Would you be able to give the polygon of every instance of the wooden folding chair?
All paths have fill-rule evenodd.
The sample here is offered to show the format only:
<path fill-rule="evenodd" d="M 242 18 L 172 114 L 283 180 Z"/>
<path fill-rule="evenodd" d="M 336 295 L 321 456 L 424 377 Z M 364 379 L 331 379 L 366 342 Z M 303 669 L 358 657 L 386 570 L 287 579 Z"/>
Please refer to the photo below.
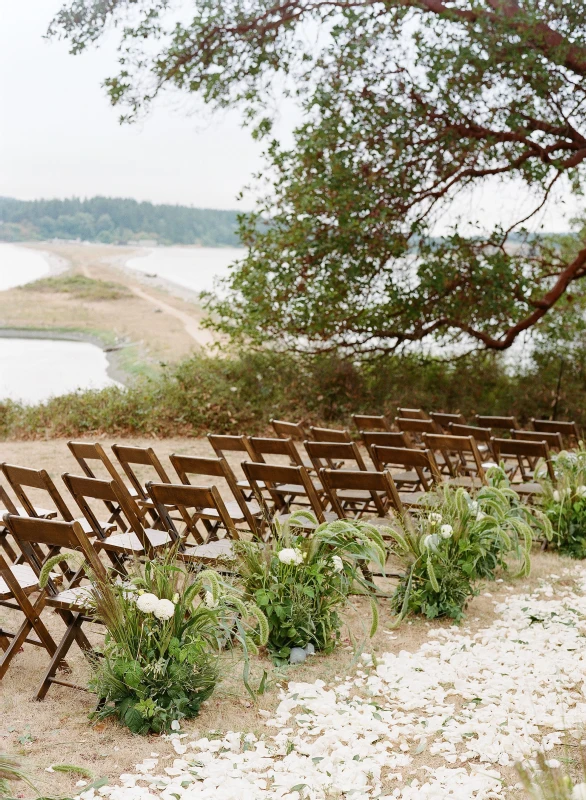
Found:
<path fill-rule="evenodd" d="M 158 522 L 153 506 L 144 486 L 147 480 L 155 478 L 157 482 L 171 483 L 171 480 L 152 447 L 143 447 L 113 444 L 112 450 L 130 483 L 134 491 L 134 496 L 140 508 L 145 510 L 153 516 L 153 522 Z M 135 467 L 142 467 L 144 473 L 155 473 L 149 477 L 143 476 L 142 480 L 137 474 Z"/>
<path fill-rule="evenodd" d="M 369 519 L 373 524 L 389 526 L 390 522 L 387 512 L 389 508 L 402 517 L 404 513 L 404 508 L 390 472 L 384 471 L 377 472 L 358 470 L 332 470 L 325 468 L 320 470 L 320 477 L 327 493 L 333 509 L 340 518 L 346 518 L 350 516 L 363 517 L 365 512 L 361 510 L 356 514 L 349 515 L 348 507 L 343 498 L 350 493 L 369 493 L 372 503 L 379 517 Z"/>
<path fill-rule="evenodd" d="M 473 436 L 459 436 L 440 434 L 431 434 L 425 433 L 423 438 L 427 448 L 435 454 L 439 453 L 448 467 L 451 476 L 449 482 L 453 484 L 468 487 L 477 487 L 486 484 L 486 478 L 481 456 Z"/>
<path fill-rule="evenodd" d="M 483 427 L 464 424 L 455 424 L 453 423 L 449 425 L 449 433 L 456 436 L 472 436 L 475 440 L 479 451 L 484 458 L 488 457 L 493 459 L 494 455 L 491 450 L 490 442 L 493 435 L 491 429 Z"/>
<path fill-rule="evenodd" d="M 559 432 L 555 432 L 528 430 L 521 430 L 511 429 L 511 438 L 519 440 L 532 441 L 545 441 L 547 444 L 550 451 L 555 452 L 559 452 L 564 449 L 564 445 L 561 433 Z"/>
<path fill-rule="evenodd" d="M 317 427 L 311 426 L 310 431 L 311 437 L 313 441 L 337 443 L 352 442 L 352 437 L 348 431 L 344 429 L 334 429 Z"/>
<path fill-rule="evenodd" d="M 571 422 L 555 420 L 533 419 L 531 421 L 534 430 L 538 432 L 550 432 L 559 433 L 567 442 L 570 447 L 576 447 L 579 443 L 581 439 L 580 431 L 576 422 Z"/>
<path fill-rule="evenodd" d="M 246 460 L 255 460 L 255 454 L 250 444 L 248 435 L 221 435 L 208 433 L 207 438 L 217 458 L 224 458 L 229 464 L 229 459 L 228 455 L 232 454 L 239 459 L 238 463 L 241 464 L 242 456 Z M 244 490 L 246 500 L 252 500 L 252 492 L 246 479 L 239 479 L 237 481 L 238 487 Z"/>
<path fill-rule="evenodd" d="M 64 473 L 62 479 L 96 537 L 96 549 L 104 550 L 115 566 L 124 572 L 123 562 L 119 557 L 142 557 L 154 558 L 158 552 L 172 545 L 174 541 L 172 534 L 165 530 L 155 529 L 145 526 L 140 510 L 134 499 L 123 492 L 116 481 L 76 476 Z M 118 533 L 111 533 L 97 517 L 88 501 L 108 502 L 118 506 L 125 522 L 125 529 Z"/>
<path fill-rule="evenodd" d="M 301 443 L 310 437 L 302 422 L 297 423 L 293 423 L 281 420 L 271 419 L 270 422 L 278 437 L 284 439 L 290 439 L 293 443 L 293 445 L 297 451 L 298 458 L 309 471 L 313 471 L 312 464 L 308 458 L 298 451 L 297 443 Z M 299 463 L 296 461 L 293 463 Z"/>
<path fill-rule="evenodd" d="M 385 415 L 366 415 L 354 414 L 352 416 L 356 429 L 361 432 L 392 432 L 392 427 L 390 422 Z"/>
<path fill-rule="evenodd" d="M 287 439 L 263 437 L 249 437 L 249 443 L 254 455 L 252 460 L 266 463 L 268 457 L 272 463 L 287 463 L 292 466 L 304 466 L 303 462 L 298 453 L 291 439 Z M 287 499 L 285 504 L 289 505 L 293 502 L 302 505 L 308 501 L 298 501 L 297 497 L 306 497 L 305 487 L 301 484 L 295 485 L 288 483 L 282 488 L 275 486 L 273 491 L 281 493 Z M 317 478 L 311 478 L 316 494 L 323 494 L 323 488 Z M 307 450 L 306 441 L 303 446 Z M 312 463 L 314 471 L 316 466 Z"/>
<path fill-rule="evenodd" d="M 290 509 L 297 496 L 303 494 L 319 523 L 332 519 L 336 519 L 338 515 L 326 514 L 324 506 L 306 469 L 301 465 L 295 466 L 269 464 L 259 461 L 254 462 L 243 462 L 242 468 L 261 506 L 263 526 L 265 528 L 275 521 L 283 523 L 290 517 Z M 298 527 L 306 531 L 312 528 L 308 520 Z"/>
<path fill-rule="evenodd" d="M 435 421 L 428 418 L 404 417 L 396 417 L 395 424 L 399 431 L 403 432 L 408 435 L 413 446 L 425 449 L 424 434 L 442 434 L 442 429 Z M 440 467 L 443 472 L 449 473 L 449 466 L 440 462 Z"/>
<path fill-rule="evenodd" d="M 461 413 L 430 412 L 429 417 L 440 427 L 444 433 L 450 433 L 450 425 L 454 424 L 459 425 L 466 425 L 466 420 Z"/>
<path fill-rule="evenodd" d="M 90 478 L 103 478 L 96 470 L 106 471 L 108 478 L 117 482 L 124 493 L 132 496 L 132 492 L 127 485 L 100 443 L 95 443 L 76 441 L 68 441 L 67 446 L 85 475 Z M 116 523 L 124 531 L 124 516 L 118 507 L 106 501 L 105 505 L 110 515 L 108 521 Z"/>
<path fill-rule="evenodd" d="M 232 469 L 224 458 L 203 457 L 175 454 L 171 454 L 170 460 L 181 482 L 186 485 L 191 485 L 190 476 L 213 478 L 217 489 L 218 478 L 226 484 L 235 500 L 225 502 L 226 509 L 235 525 L 245 523 L 253 534 L 259 533 L 256 516 L 260 513 L 260 507 L 256 500 L 246 501 Z M 202 481 L 196 481 L 200 486 Z M 216 524 L 220 524 L 219 517 Z M 213 516 L 210 522 L 214 521 Z"/>
<path fill-rule="evenodd" d="M 38 700 L 42 700 L 53 683 L 73 688 L 84 688 L 55 677 L 57 671 L 64 663 L 65 656 L 75 640 L 86 656 L 94 650 L 82 629 L 84 622 L 95 622 L 84 607 L 88 594 L 88 587 L 80 585 L 84 575 L 82 566 L 69 577 L 67 589 L 60 590 L 51 576 L 45 589 L 40 590 L 40 596 L 33 608 L 23 600 L 24 591 L 19 593 L 16 583 L 6 571 L 3 576 L 26 617 L 25 626 L 27 633 L 34 629 L 38 636 L 42 635 L 42 630 L 38 624 L 43 606 L 55 609 L 66 625 L 66 631 L 55 649 L 50 642 L 43 642 L 51 655 L 51 659 L 36 696 Z M 79 551 L 99 581 L 108 581 L 105 569 L 79 523 L 6 515 L 5 523 L 22 552 L 26 554 L 27 560 L 37 579 L 44 564 L 37 555 L 41 548 L 47 548 L 49 555 L 65 551 Z M 61 579 L 65 581 L 66 576 L 62 574 Z M 12 644 L 14 650 L 14 638 Z"/>
<path fill-rule="evenodd" d="M 428 414 L 422 409 L 417 409 L 400 407 L 396 410 L 398 411 L 398 416 L 402 418 L 417 419 L 429 419 Z"/>
<path fill-rule="evenodd" d="M 436 461 L 432 451 L 407 448 L 386 447 L 374 445 L 373 450 L 373 456 L 376 469 L 380 472 L 389 471 L 392 476 L 395 487 L 399 488 L 397 477 L 392 470 L 405 470 L 398 473 L 399 476 L 408 475 L 415 475 L 415 480 L 411 481 L 412 490 L 405 492 L 399 490 L 399 495 L 403 505 L 409 507 L 418 507 L 422 505 L 422 501 L 425 496 L 433 487 L 441 482 L 441 475 Z"/>
<path fill-rule="evenodd" d="M 513 416 L 504 416 L 476 415 L 475 420 L 476 426 L 509 432 L 512 428 L 517 429 L 520 427 L 515 417 Z"/>
<path fill-rule="evenodd" d="M 543 490 L 540 484 L 535 481 L 534 471 L 538 461 L 543 458 L 550 481 L 555 482 L 555 475 L 548 445 L 545 441 L 530 441 L 511 439 L 492 438 L 492 448 L 498 461 L 504 458 L 516 458 L 522 482 L 512 484 L 513 488 L 520 494 L 530 496 L 541 494 Z"/>
<path fill-rule="evenodd" d="M 164 523 L 166 528 L 176 539 L 185 540 L 191 535 L 197 543 L 195 546 L 181 547 L 178 551 L 178 557 L 187 561 L 213 564 L 224 558 L 229 558 L 233 556 L 232 541 L 240 538 L 234 522 L 229 513 L 216 486 L 208 487 L 180 484 L 172 484 L 148 482 L 146 487 L 160 518 Z M 179 509 L 182 517 L 186 522 L 185 529 L 181 531 L 176 527 L 176 520 L 170 515 L 173 509 Z M 211 519 L 220 523 L 211 530 L 202 523 Z M 226 535 L 220 539 L 217 534 L 222 529 Z"/>
<path fill-rule="evenodd" d="M 39 470 L 3 463 L 0 467 L 7 481 L 22 505 L 26 516 L 37 518 L 59 517 L 64 521 L 70 522 L 75 519 L 49 474 L 43 469 Z M 52 503 L 55 509 L 52 513 L 40 507 L 34 501 L 27 489 L 43 492 Z M 93 531 L 85 517 L 81 517 L 76 520 L 81 526 L 87 536 L 93 536 Z M 103 521 L 102 525 L 105 531 L 110 532 L 115 528 L 115 524 Z"/>

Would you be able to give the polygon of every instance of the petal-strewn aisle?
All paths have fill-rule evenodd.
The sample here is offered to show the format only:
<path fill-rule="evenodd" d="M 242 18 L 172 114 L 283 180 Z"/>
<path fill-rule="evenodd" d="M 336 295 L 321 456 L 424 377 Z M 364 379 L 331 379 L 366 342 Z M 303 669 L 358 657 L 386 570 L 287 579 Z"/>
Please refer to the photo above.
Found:
<path fill-rule="evenodd" d="M 571 569 L 574 580 L 557 581 L 557 575 L 530 595 L 512 595 L 496 608 L 498 616 L 493 624 L 473 634 L 462 628 L 430 628 L 429 640 L 414 653 L 385 654 L 374 662 L 368 655 L 353 676 L 332 685 L 289 682 L 276 713 L 260 735 L 234 732 L 215 739 L 194 739 L 179 733 L 157 746 L 161 753 L 145 760 L 132 774 L 121 775 L 120 785 L 104 787 L 97 792 L 114 800 L 212 798 L 216 800 L 280 800 L 395 797 L 410 800 L 453 798 L 507 798 L 515 789 L 511 766 L 541 749 L 549 752 L 569 739 L 579 743 L 586 720 L 586 570 Z M 95 796 L 92 790 L 81 795 L 85 800 Z"/>

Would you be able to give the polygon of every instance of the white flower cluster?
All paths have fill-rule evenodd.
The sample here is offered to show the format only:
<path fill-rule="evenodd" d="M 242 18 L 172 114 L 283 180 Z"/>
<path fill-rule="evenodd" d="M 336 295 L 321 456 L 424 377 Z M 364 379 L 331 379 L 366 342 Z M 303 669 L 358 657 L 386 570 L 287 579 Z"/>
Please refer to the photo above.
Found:
<path fill-rule="evenodd" d="M 436 512 L 433 512 L 428 515 L 428 521 L 432 529 L 436 529 L 440 525 L 438 533 L 427 534 L 422 541 L 422 548 L 429 550 L 436 551 L 442 539 L 449 539 L 453 533 L 453 527 L 449 524 L 442 524 L 442 515 Z"/>
<path fill-rule="evenodd" d="M 303 563 L 303 555 L 301 551 L 297 548 L 282 548 L 278 553 L 278 557 L 281 562 L 286 565 L 299 565 Z"/>
<path fill-rule="evenodd" d="M 281 693 L 279 705 L 260 738 L 251 733 L 229 732 L 221 738 L 192 738 L 177 732 L 168 737 L 174 751 L 171 762 L 151 757 L 120 778 L 120 785 L 91 789 L 81 795 L 83 800 L 230 800 L 321 800 L 337 796 L 352 800 L 506 800 L 516 788 L 508 781 L 516 762 L 533 758 L 537 752 L 549 753 L 572 736 L 582 737 L 586 713 L 586 652 L 583 646 L 586 614 L 586 570 L 574 566 L 572 574 L 578 578 L 578 587 L 544 585 L 530 595 L 513 595 L 496 607 L 497 621 L 474 634 L 464 627 L 431 628 L 429 640 L 413 653 L 398 647 L 373 659 L 364 656 L 355 674 L 328 686 L 321 679 L 314 683 L 290 682 Z M 586 800 L 586 785 L 581 783 L 573 788 L 572 800 Z"/>
<path fill-rule="evenodd" d="M 175 603 L 167 599 L 159 599 L 154 593 L 145 592 L 137 597 L 136 602 L 137 608 L 142 612 L 146 614 L 153 614 L 158 620 L 165 621 L 171 619 L 175 611 Z"/>

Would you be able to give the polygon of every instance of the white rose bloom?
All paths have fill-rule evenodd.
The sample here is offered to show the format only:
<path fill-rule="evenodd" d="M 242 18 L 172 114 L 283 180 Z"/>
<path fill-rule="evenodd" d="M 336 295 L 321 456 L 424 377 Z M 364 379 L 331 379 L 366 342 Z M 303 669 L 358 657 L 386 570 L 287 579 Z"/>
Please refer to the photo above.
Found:
<path fill-rule="evenodd" d="M 576 487 L 576 495 L 581 497 L 586 495 L 586 486 L 582 484 Z"/>
<path fill-rule="evenodd" d="M 341 572 L 343 569 L 343 562 L 342 560 L 339 556 L 335 555 L 332 558 L 333 567 L 336 572 Z"/>
<path fill-rule="evenodd" d="M 147 614 L 153 613 L 159 602 L 159 598 L 155 594 L 151 593 L 144 593 L 137 598 L 136 604 L 139 610 Z"/>
<path fill-rule="evenodd" d="M 440 533 L 442 538 L 447 539 L 451 537 L 453 532 L 453 530 L 452 526 L 448 524 L 443 524 L 440 529 Z"/>
<path fill-rule="evenodd" d="M 212 592 L 206 590 L 204 601 L 206 606 L 210 608 L 216 608 L 218 605 L 218 600 L 214 598 Z"/>
<path fill-rule="evenodd" d="M 279 560 L 284 564 L 288 565 L 293 564 L 300 564 L 303 560 L 301 552 L 297 549 L 289 548 L 285 548 L 279 551 L 278 556 Z"/>
<path fill-rule="evenodd" d="M 429 534 L 424 537 L 422 544 L 423 548 L 435 551 L 440 540 L 440 537 L 436 534 Z"/>
<path fill-rule="evenodd" d="M 586 783 L 582 782 L 574 786 L 571 796 L 572 800 L 586 800 Z"/>
<path fill-rule="evenodd" d="M 555 502 L 559 502 L 560 500 L 560 494 L 558 490 L 554 490 L 553 495 L 553 499 Z"/>
<path fill-rule="evenodd" d="M 171 600 L 165 599 L 160 599 L 157 603 L 156 607 L 153 611 L 154 616 L 160 620 L 164 621 L 172 618 L 174 614 L 175 608 L 175 604 Z"/>
<path fill-rule="evenodd" d="M 442 515 L 436 512 L 431 512 L 428 517 L 429 522 L 433 525 L 434 525 L 438 524 L 442 522 Z"/>
<path fill-rule="evenodd" d="M 478 502 L 476 501 L 471 501 L 470 504 L 470 511 L 475 514 L 478 510 Z"/>

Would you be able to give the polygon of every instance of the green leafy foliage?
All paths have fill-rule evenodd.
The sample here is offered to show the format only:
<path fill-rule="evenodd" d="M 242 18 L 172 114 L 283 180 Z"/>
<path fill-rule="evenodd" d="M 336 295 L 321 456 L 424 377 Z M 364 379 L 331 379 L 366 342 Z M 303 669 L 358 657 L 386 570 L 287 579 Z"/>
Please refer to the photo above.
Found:
<path fill-rule="evenodd" d="M 262 645 L 266 638 L 266 622 L 257 607 L 242 600 L 232 587 L 227 586 L 214 571 L 205 570 L 196 575 L 187 571 L 171 554 L 161 560 L 148 561 L 144 566 L 135 565 L 137 573 L 128 585 L 94 583 L 91 597 L 96 617 L 105 624 L 107 631 L 103 653 L 95 662 L 90 685 L 102 701 L 93 715 L 96 719 L 114 715 L 134 733 L 169 732 L 173 721 L 196 716 L 203 701 L 211 695 L 220 675 L 219 654 L 228 644 L 238 640 L 246 652 L 249 643 L 253 648 L 255 637 Z"/>
<path fill-rule="evenodd" d="M 492 468 L 490 479 L 491 485 L 482 488 L 473 496 L 463 488 L 441 487 L 430 497 L 429 510 L 416 518 L 404 517 L 400 531 L 392 530 L 393 552 L 405 562 L 406 571 L 393 597 L 392 603 L 400 621 L 409 613 L 419 613 L 431 618 L 445 616 L 460 621 L 469 598 L 476 592 L 476 582 L 480 579 L 494 579 L 496 569 L 507 570 L 511 559 L 516 562 L 516 575 L 528 575 L 530 570 L 530 552 L 534 533 L 539 532 L 551 539 L 551 527 L 546 517 L 520 502 L 519 496 L 510 488 L 501 468 Z"/>
<path fill-rule="evenodd" d="M 330 653 L 339 641 L 342 622 L 340 614 L 346 605 L 350 590 L 369 594 L 373 587 L 361 574 L 360 567 L 372 562 L 384 571 L 386 552 L 379 531 L 367 522 L 344 520 L 319 525 L 312 512 L 300 511 L 292 515 L 284 528 L 276 529 L 270 543 L 239 542 L 235 545 L 239 559 L 239 568 L 246 594 L 264 613 L 268 621 L 268 649 L 275 662 L 282 663 L 287 660 L 293 647 L 305 647 L 309 642 L 319 651 Z M 298 527 L 308 521 L 317 527 L 310 536 L 302 536 Z M 375 635 L 378 617 L 375 610 L 370 635 Z"/>
<path fill-rule="evenodd" d="M 96 280 L 81 274 L 68 274 L 68 275 L 45 278 L 26 284 L 22 287 L 24 291 L 56 292 L 69 294 L 78 299 L 98 301 L 103 300 L 117 300 L 127 298 L 131 296 L 130 290 L 122 284 L 109 281 Z"/>
<path fill-rule="evenodd" d="M 554 544 L 560 552 L 573 558 L 580 559 L 586 558 L 586 449 L 582 442 L 577 450 L 569 452 L 564 451 L 552 456 L 556 481 L 553 484 L 545 474 L 540 480 L 544 491 L 540 499 L 541 505 L 555 532 Z"/>
<path fill-rule="evenodd" d="M 460 411 L 469 418 L 475 413 L 496 414 L 515 414 L 523 425 L 533 418 L 551 417 L 554 402 L 556 415 L 586 425 L 586 411 L 582 401 L 586 386 L 586 350 L 578 350 L 565 363 L 554 353 L 542 354 L 538 363 L 512 374 L 500 356 L 483 352 L 448 364 L 440 359 L 411 356 L 392 356 L 369 364 L 329 355 L 309 358 L 267 350 L 260 352 L 239 352 L 222 358 L 197 355 L 168 367 L 159 376 L 138 380 L 125 390 L 118 387 L 67 394 L 33 406 L 10 401 L 0 402 L 0 438 L 24 438 L 79 437 L 96 434 L 165 436 L 202 435 L 211 430 L 220 433 L 266 433 L 271 416 L 352 428 L 352 413 L 388 414 L 392 419 L 398 405 L 433 410 Z M 560 365 L 563 369 L 563 383 L 559 383 Z"/>

